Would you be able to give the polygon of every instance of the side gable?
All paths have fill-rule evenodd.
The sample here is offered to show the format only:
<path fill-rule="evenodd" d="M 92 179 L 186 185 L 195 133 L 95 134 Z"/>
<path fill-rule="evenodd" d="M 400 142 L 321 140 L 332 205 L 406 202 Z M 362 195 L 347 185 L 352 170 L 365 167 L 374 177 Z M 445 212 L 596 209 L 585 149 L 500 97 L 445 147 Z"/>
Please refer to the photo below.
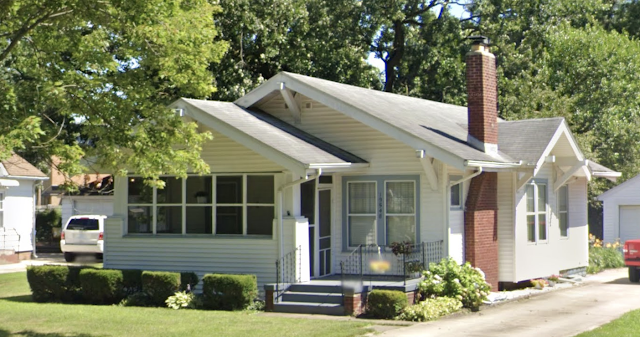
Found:
<path fill-rule="evenodd" d="M 637 187 L 640 182 L 640 174 L 632 178 L 627 180 L 620 184 L 616 186 L 597 196 L 598 201 L 606 201 L 606 199 L 610 198 L 620 193 L 625 191 L 627 189 Z"/>

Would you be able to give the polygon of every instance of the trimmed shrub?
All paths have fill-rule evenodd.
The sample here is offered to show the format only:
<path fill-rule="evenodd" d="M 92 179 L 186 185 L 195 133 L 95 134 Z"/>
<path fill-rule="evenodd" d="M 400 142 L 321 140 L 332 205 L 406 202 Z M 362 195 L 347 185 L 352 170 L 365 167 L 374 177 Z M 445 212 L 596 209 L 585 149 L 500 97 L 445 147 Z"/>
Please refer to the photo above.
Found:
<path fill-rule="evenodd" d="M 123 279 L 122 282 L 124 295 L 127 296 L 132 295 L 136 293 L 142 292 L 142 275 L 143 271 L 135 269 L 121 269 Z"/>
<path fill-rule="evenodd" d="M 94 304 L 114 304 L 120 302 L 123 298 L 123 276 L 121 271 L 117 270 L 89 269 L 86 269 L 79 272 L 79 277 L 81 284 L 83 297 L 87 303 Z"/>
<path fill-rule="evenodd" d="M 487 297 L 490 291 L 490 285 L 485 281 L 484 274 L 480 269 L 474 268 L 468 263 L 461 265 L 451 258 L 446 258 L 437 264 L 430 264 L 429 270 L 424 272 L 424 280 L 420 282 L 419 287 L 422 298 L 448 297 L 455 298 L 461 301 L 464 307 L 473 309 L 477 309 Z"/>
<path fill-rule="evenodd" d="M 76 303 L 82 301 L 82 295 L 79 274 L 82 269 L 93 269 L 89 267 L 60 266 L 54 265 L 45 265 L 43 266 L 29 266 L 27 269 L 27 278 L 32 291 L 32 297 L 35 302 L 72 302 Z"/>
<path fill-rule="evenodd" d="M 151 302 L 154 306 L 165 306 L 165 302 L 167 298 L 175 294 L 179 290 L 180 284 L 180 274 L 173 272 L 164 272 L 142 271 L 142 290 L 149 295 Z"/>
<path fill-rule="evenodd" d="M 255 275 L 242 275 L 220 274 L 206 274 L 203 279 L 203 302 L 204 308 L 218 310 L 241 310 L 247 308 L 253 301 L 257 294 L 257 279 Z"/>
<path fill-rule="evenodd" d="M 124 306 L 148 307 L 153 306 L 150 296 L 144 292 L 140 291 L 142 292 L 137 292 L 130 295 L 120 302 L 119 305 Z"/>
<path fill-rule="evenodd" d="M 196 273 L 192 272 L 181 272 L 180 275 L 181 280 L 180 289 L 181 291 L 185 291 L 189 290 L 193 291 L 199 282 L 199 279 Z"/>
<path fill-rule="evenodd" d="M 415 321 L 420 322 L 433 320 L 455 312 L 462 308 L 462 304 L 458 299 L 446 297 L 439 297 L 437 298 L 427 299 L 414 305 L 407 307 L 398 317 L 399 319 L 409 321 Z"/>
<path fill-rule="evenodd" d="M 406 294 L 403 292 L 395 290 L 374 290 L 368 294 L 366 310 L 367 314 L 377 318 L 389 319 L 394 318 L 400 314 L 408 304 L 408 300 Z"/>

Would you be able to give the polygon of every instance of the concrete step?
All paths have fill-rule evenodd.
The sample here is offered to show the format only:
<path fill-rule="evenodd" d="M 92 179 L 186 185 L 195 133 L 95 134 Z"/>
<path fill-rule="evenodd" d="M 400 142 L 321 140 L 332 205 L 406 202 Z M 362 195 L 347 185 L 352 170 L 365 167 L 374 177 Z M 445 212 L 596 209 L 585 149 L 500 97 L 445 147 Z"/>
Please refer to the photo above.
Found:
<path fill-rule="evenodd" d="M 338 294 L 342 294 L 342 289 L 340 285 L 329 285 L 307 284 L 292 284 L 287 291 L 292 292 L 316 293 L 325 293 Z"/>
<path fill-rule="evenodd" d="M 274 312 L 291 313 L 314 314 L 318 314 L 339 316 L 344 315 L 344 308 L 342 305 L 333 303 L 319 303 L 297 302 L 282 302 L 274 304 Z"/>
<path fill-rule="evenodd" d="M 324 303 L 343 304 L 343 299 L 342 294 L 338 293 L 331 293 L 309 292 L 292 292 L 288 291 L 283 293 L 281 298 L 283 302 L 294 302 L 317 303 Z"/>

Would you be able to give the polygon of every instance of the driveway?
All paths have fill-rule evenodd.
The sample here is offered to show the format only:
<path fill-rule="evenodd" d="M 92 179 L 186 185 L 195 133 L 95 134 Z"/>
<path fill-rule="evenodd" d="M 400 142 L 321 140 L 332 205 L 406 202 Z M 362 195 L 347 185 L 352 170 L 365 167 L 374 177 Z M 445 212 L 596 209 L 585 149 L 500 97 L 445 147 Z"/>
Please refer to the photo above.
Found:
<path fill-rule="evenodd" d="M 9 273 L 16 272 L 25 271 L 27 266 L 32 265 L 58 264 L 61 265 L 94 265 L 97 263 L 102 263 L 102 260 L 98 260 L 92 256 L 79 256 L 75 262 L 69 263 L 65 261 L 62 253 L 38 253 L 38 258 L 34 259 L 21 261 L 20 263 L 10 264 L 0 264 L 0 273 Z"/>
<path fill-rule="evenodd" d="M 479 312 L 452 316 L 433 322 L 422 323 L 385 332 L 381 336 L 464 336 L 477 337 L 516 336 L 523 337 L 572 336 L 593 329 L 619 317 L 630 310 L 640 309 L 640 284 L 633 284 L 628 281 L 626 268 L 607 271 L 587 278 L 583 285 L 571 288 L 549 292 L 529 298 L 483 308 Z"/>

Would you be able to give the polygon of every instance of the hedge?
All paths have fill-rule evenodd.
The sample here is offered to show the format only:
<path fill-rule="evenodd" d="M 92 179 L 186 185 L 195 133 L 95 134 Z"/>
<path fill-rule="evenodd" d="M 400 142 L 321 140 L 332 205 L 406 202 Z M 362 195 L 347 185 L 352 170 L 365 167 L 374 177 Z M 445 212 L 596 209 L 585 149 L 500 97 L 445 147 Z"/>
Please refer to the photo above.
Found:
<path fill-rule="evenodd" d="M 56 265 L 45 265 L 41 266 L 29 266 L 27 269 L 27 277 L 32 293 L 33 300 L 37 302 L 81 302 L 82 298 L 81 287 L 79 275 L 82 269 L 92 269 L 90 267 L 60 266 Z"/>
<path fill-rule="evenodd" d="M 164 272 L 142 271 L 142 288 L 143 292 L 149 295 L 152 304 L 156 306 L 165 306 L 165 302 L 168 297 L 173 295 L 180 289 L 180 273 L 172 272 Z"/>
<path fill-rule="evenodd" d="M 87 303 L 94 304 L 114 304 L 118 303 L 124 298 L 123 283 L 123 275 L 122 271 L 118 270 L 90 269 L 85 269 L 80 272 L 79 277 L 82 288 L 83 297 Z"/>
<path fill-rule="evenodd" d="M 255 275 L 210 274 L 203 276 L 203 302 L 205 308 L 217 310 L 241 310 L 247 308 L 253 301 L 257 295 L 257 279 Z"/>
<path fill-rule="evenodd" d="M 401 313 L 404 308 L 408 306 L 408 300 L 406 295 L 404 292 L 393 290 L 374 290 L 368 294 L 366 312 L 370 315 L 376 318 L 390 319 L 395 317 Z"/>

